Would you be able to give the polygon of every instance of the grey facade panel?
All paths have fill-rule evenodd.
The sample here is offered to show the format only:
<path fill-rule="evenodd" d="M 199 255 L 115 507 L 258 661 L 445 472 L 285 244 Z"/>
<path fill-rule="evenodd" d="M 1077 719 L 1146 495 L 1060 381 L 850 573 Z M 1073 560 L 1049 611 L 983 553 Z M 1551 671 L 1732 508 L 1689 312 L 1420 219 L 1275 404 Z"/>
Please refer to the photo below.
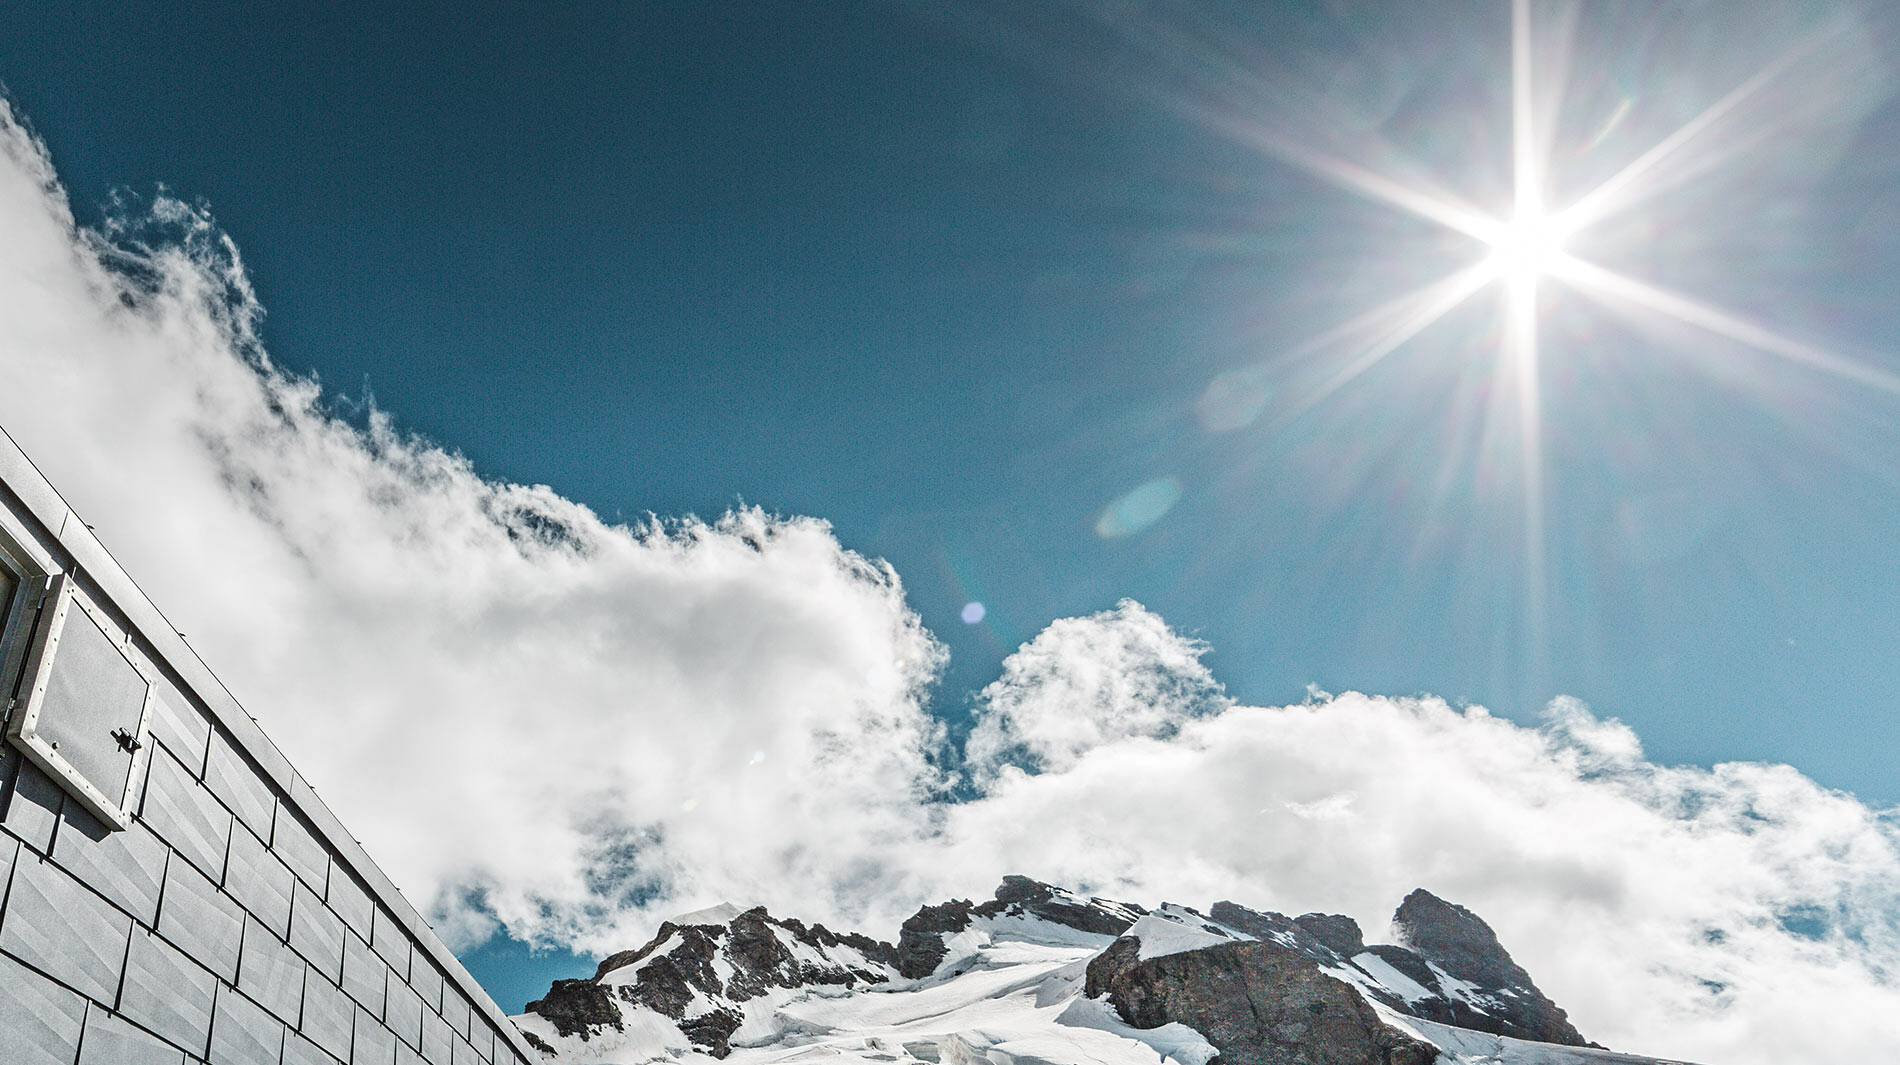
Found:
<path fill-rule="evenodd" d="M 233 817 L 205 787 L 192 778 L 184 767 L 161 748 L 153 753 L 143 803 L 143 819 L 168 843 L 213 881 L 221 880 Z"/>
<path fill-rule="evenodd" d="M 303 882 L 320 892 L 324 891 L 329 867 L 329 858 L 325 849 L 315 836 L 296 816 L 287 804 L 280 803 L 277 808 L 272 828 L 271 849 Z"/>
<path fill-rule="evenodd" d="M 219 987 L 209 1053 L 210 1065 L 270 1065 L 280 1062 L 286 1027 L 261 1007 L 229 987 Z"/>
<path fill-rule="evenodd" d="M 417 1051 L 406 1045 L 399 1042 L 396 1049 L 396 1060 L 395 1065 L 426 1065 L 426 1061 Z"/>
<path fill-rule="evenodd" d="M 425 1010 L 421 1019 L 420 1049 L 426 1061 L 433 1065 L 451 1065 L 451 1046 L 455 1033 L 448 1022 L 435 1013 Z"/>
<path fill-rule="evenodd" d="M 87 1006 L 80 996 L 31 971 L 8 957 L 0 957 L 0 1060 L 10 1065 L 74 1065 Z"/>
<path fill-rule="evenodd" d="M 136 822 L 125 830 L 113 830 L 74 803 L 65 813 L 54 844 L 53 859 L 148 927 L 155 923 L 169 850 L 144 825 Z"/>
<path fill-rule="evenodd" d="M 0 804 L 4 804 L 0 822 L 9 832 L 43 855 L 50 849 L 53 834 L 63 802 L 63 792 L 51 778 L 23 758 L 16 750 L 9 747 L 0 756 L 0 772 L 7 778 Z"/>
<path fill-rule="evenodd" d="M 482 1059 L 478 1056 L 469 1040 L 458 1035 L 452 1043 L 451 1065 L 480 1065 Z"/>
<path fill-rule="evenodd" d="M 211 728 L 208 720 L 186 695 L 166 678 L 160 677 L 157 682 L 150 727 L 152 737 L 165 747 L 195 776 L 201 774 L 204 767 Z"/>
<path fill-rule="evenodd" d="M 0 925 L 0 949 L 98 1002 L 112 1002 L 118 989 L 132 921 L 49 862 L 23 859 L 17 862 Z"/>
<path fill-rule="evenodd" d="M 214 734 L 211 739 L 205 774 L 205 783 L 220 800 L 233 811 L 242 822 L 261 838 L 270 837 L 276 801 L 269 787 L 222 734 Z"/>
<path fill-rule="evenodd" d="M 283 1051 L 282 1065 L 343 1065 L 342 1062 L 299 1034 L 293 1032 L 287 1033 Z"/>
<path fill-rule="evenodd" d="M 389 971 L 387 966 L 374 952 L 372 948 L 353 932 L 346 932 L 343 969 L 343 989 L 373 1015 L 380 1019 L 383 1013 Z"/>
<path fill-rule="evenodd" d="M 375 906 L 368 893 L 348 872 L 342 865 L 333 861 L 329 873 L 326 899 L 332 910 L 367 941 L 372 938 Z"/>
<path fill-rule="evenodd" d="M 337 1058 L 347 1058 L 350 1050 L 355 1005 L 342 990 L 311 968 L 306 971 L 302 1018 L 297 1030 Z"/>
<path fill-rule="evenodd" d="M 444 979 L 440 971 L 429 959 L 418 953 L 412 964 L 410 986 L 415 990 L 424 1006 L 428 1011 L 440 1011 Z"/>
<path fill-rule="evenodd" d="M 371 941 L 374 948 L 389 965 L 398 978 L 406 982 L 409 978 L 412 949 L 409 935 L 390 913 L 381 907 L 376 907 L 373 920 L 374 929 Z"/>
<path fill-rule="evenodd" d="M 86 1019 L 79 1065 L 182 1065 L 185 1059 L 184 1052 L 116 1017 L 94 1007 Z"/>
<path fill-rule="evenodd" d="M 210 1032 L 217 981 L 213 975 L 158 938 L 142 931 L 133 934 L 118 1011 L 123 1015 L 200 1057 L 204 1053 Z"/>
<path fill-rule="evenodd" d="M 243 912 L 236 902 L 218 891 L 212 883 L 188 864 L 174 857 L 168 867 L 158 926 L 159 933 L 227 982 L 236 980 L 242 938 Z"/>
<path fill-rule="evenodd" d="M 282 1065 L 343 1065 L 342 1062 L 294 1031 L 286 1034 L 283 1052 Z"/>
<path fill-rule="evenodd" d="M 254 918 L 247 918 L 243 938 L 237 986 L 251 998 L 289 1024 L 295 1025 L 300 1017 L 306 962 L 287 945 Z"/>
<path fill-rule="evenodd" d="M 421 1018 L 424 1011 L 420 998 L 409 985 L 392 980 L 388 988 L 384 1013 L 384 1022 L 402 1042 L 412 1047 L 419 1046 Z"/>
<path fill-rule="evenodd" d="M 341 982 L 345 932 L 344 922 L 326 907 L 307 887 L 299 884 L 295 887 L 289 939 L 290 944 L 333 983 Z"/>
<path fill-rule="evenodd" d="M 245 908 L 280 936 L 288 938 L 294 880 L 289 868 L 271 854 L 265 844 L 242 825 L 233 828 L 225 876 L 225 890 Z"/>
<path fill-rule="evenodd" d="M 455 1033 L 466 1039 L 471 1031 L 473 1012 L 466 998 L 458 991 L 445 988 L 442 1015 L 450 1024 Z"/>
<path fill-rule="evenodd" d="M 359 1010 L 355 1018 L 353 1046 L 349 1065 L 394 1065 L 397 1041 L 393 1033 L 363 1010 Z"/>

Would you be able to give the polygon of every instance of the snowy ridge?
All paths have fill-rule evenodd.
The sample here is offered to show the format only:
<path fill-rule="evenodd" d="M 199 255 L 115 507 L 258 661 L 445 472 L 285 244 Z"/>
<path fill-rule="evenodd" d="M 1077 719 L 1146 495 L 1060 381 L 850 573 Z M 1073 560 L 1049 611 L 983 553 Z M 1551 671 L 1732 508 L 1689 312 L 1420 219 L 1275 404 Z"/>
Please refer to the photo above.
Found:
<path fill-rule="evenodd" d="M 591 980 L 563 981 L 515 1021 L 551 1065 L 644 1065 L 649 1062 L 752 1065 L 814 1062 L 958 1065 L 1211 1065 L 1263 1065 L 1308 1060 L 1393 1065 L 1681 1065 L 1671 1061 L 1510 1035 L 1545 1020 L 1544 1005 L 1563 1018 L 1501 950 L 1487 956 L 1482 921 L 1435 898 L 1430 903 L 1477 926 L 1418 924 L 1412 942 L 1446 947 L 1431 957 L 1406 947 L 1364 945 L 1350 919 L 1314 914 L 1291 918 L 1220 903 L 1209 914 L 1167 904 L 1152 911 L 1010 877 L 989 903 L 951 902 L 919 911 L 898 946 L 769 917 L 762 909 L 733 913 L 723 926 L 703 922 L 718 909 L 693 913 L 694 924 L 667 922 L 649 946 L 607 959 Z M 1205 987 L 1234 987 L 1237 972 L 1268 996 L 1323 991 L 1331 999 L 1291 1003 L 1300 1020 L 1318 1016 L 1325 1025 L 1306 1034 L 1250 1037 L 1228 1021 L 1263 1012 L 1258 1006 L 1200 1017 L 1195 1025 L 1167 1015 L 1168 1001 L 1213 1002 Z M 1372 1058 L 1332 1049 L 1348 1029 L 1350 1038 L 1370 1037 Z M 1495 970 L 1522 984 L 1503 988 L 1475 979 Z M 1452 1013 L 1476 1019 L 1490 1031 L 1447 1023 Z M 1296 1057 L 1273 1041 L 1282 1036 L 1303 1044 Z M 1308 1056 L 1317 1040 L 1331 1040 L 1323 1056 Z"/>

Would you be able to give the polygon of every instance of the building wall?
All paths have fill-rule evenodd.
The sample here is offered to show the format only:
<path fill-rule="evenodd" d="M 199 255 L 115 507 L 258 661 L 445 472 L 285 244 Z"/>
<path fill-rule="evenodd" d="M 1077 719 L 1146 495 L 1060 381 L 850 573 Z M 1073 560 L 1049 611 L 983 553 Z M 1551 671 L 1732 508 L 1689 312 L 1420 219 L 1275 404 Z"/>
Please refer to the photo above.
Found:
<path fill-rule="evenodd" d="M 131 645 L 160 676 L 139 803 L 127 829 L 111 830 L 10 745 L 0 752 L 0 1063 L 7 1065 L 415 1065 L 524 1065 L 538 1056 L 294 770 L 17 448 L 0 433 L 0 531 L 40 569 L 68 574 L 132 633 Z"/>

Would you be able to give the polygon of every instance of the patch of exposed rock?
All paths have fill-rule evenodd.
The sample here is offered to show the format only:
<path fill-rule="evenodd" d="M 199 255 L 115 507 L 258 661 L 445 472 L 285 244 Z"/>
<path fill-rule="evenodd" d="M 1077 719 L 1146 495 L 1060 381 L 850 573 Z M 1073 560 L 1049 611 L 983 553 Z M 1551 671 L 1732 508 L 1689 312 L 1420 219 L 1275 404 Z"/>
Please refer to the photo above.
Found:
<path fill-rule="evenodd" d="M 547 997 L 527 1005 L 527 1010 L 547 1019 L 561 1036 L 586 1035 L 601 1028 L 623 1029 L 623 1006 L 646 1007 L 674 1021 L 690 1042 L 717 1058 L 730 1054 L 730 1038 L 744 1020 L 740 1005 L 773 989 L 882 983 L 895 977 L 898 952 L 892 945 L 857 934 L 836 934 L 823 926 L 773 918 L 760 907 L 736 914 L 724 923 L 663 924 L 653 940 L 639 949 L 614 954 L 600 963 L 593 979 L 556 981 Z"/>
<path fill-rule="evenodd" d="M 1277 913 L 1257 911 L 1225 901 L 1214 904 L 1210 917 L 1227 929 L 1287 947 L 1313 961 L 1355 977 L 1362 993 L 1397 1012 L 1490 1034 L 1576 1046 L 1591 1045 L 1570 1025 L 1564 1012 L 1539 991 L 1527 973 L 1513 962 L 1488 925 L 1469 911 L 1420 889 L 1409 895 L 1394 917 L 1394 929 L 1406 945 L 1365 945 L 1360 928 L 1349 916 L 1311 913 L 1293 919 Z M 1374 969 L 1384 965 L 1418 986 L 1403 993 Z"/>
<path fill-rule="evenodd" d="M 925 906 L 903 923 L 897 948 L 897 969 L 905 978 L 918 979 L 932 975 L 948 954 L 948 940 L 983 918 L 1014 917 L 1032 918 L 1090 934 L 1117 937 L 1148 911 L 1137 905 L 1078 894 L 1019 875 L 1007 875 L 996 890 L 992 900 L 976 905 L 969 900 L 954 900 L 934 906 Z"/>
<path fill-rule="evenodd" d="M 596 1027 L 610 1027 L 621 1030 L 621 1013 L 615 1005 L 611 991 L 592 980 L 582 979 L 561 979 L 554 981 L 548 994 L 543 999 L 528 1003 L 525 1010 L 541 1015 L 550 1021 L 561 1036 L 583 1035 Z"/>
<path fill-rule="evenodd" d="M 1478 1030 L 1530 1040 L 1579 1046 L 1588 1044 L 1561 1009 L 1538 989 L 1527 972 L 1512 959 L 1488 924 L 1471 911 L 1418 888 L 1404 899 L 1394 916 L 1394 931 L 1413 954 L 1450 977 L 1476 988 L 1464 997 L 1479 999 L 1484 1011 L 1451 1009 L 1449 1017 L 1418 1015 Z M 1420 966 L 1402 967 L 1397 948 L 1378 948 L 1379 955 L 1411 977 Z M 1427 965 L 1425 976 L 1439 984 Z M 1453 996 L 1453 1007 L 1466 1004 Z"/>
<path fill-rule="evenodd" d="M 1271 939 L 1225 943 L 1142 960 L 1139 939 L 1125 936 L 1088 964 L 1085 993 L 1092 997 L 1105 994 L 1122 1018 L 1136 1028 L 1152 1029 L 1175 1021 L 1195 1029 L 1219 1050 L 1221 1065 L 1429 1065 L 1437 1059 L 1437 1049 L 1385 1023 L 1352 986 L 1322 972 L 1318 963 L 1298 950 Z"/>

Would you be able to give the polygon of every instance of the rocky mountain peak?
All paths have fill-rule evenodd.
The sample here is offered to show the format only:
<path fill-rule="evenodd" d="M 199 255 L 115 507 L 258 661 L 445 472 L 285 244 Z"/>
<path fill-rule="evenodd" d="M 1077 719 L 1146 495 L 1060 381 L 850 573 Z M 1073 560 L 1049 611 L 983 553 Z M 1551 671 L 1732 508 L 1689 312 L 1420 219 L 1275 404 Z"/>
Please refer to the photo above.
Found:
<path fill-rule="evenodd" d="M 1395 912 L 1392 929 L 1403 944 L 1426 963 L 1424 974 L 1443 985 L 1456 980 L 1463 999 L 1492 1016 L 1503 1019 L 1501 1025 L 1488 1028 L 1454 1019 L 1449 1022 L 1543 1042 L 1579 1045 L 1588 1043 L 1567 1019 L 1567 1014 L 1539 990 L 1528 973 L 1513 960 L 1488 924 L 1470 910 L 1420 888 L 1408 895 Z"/>
<path fill-rule="evenodd" d="M 1133 904 L 1082 895 L 1023 876 L 1006 875 L 989 901 L 979 904 L 963 899 L 924 907 L 903 923 L 896 949 L 898 971 L 908 979 L 921 979 L 933 975 L 951 954 L 950 942 L 957 936 L 978 925 L 992 924 L 998 919 L 1039 922 L 1088 935 L 1104 937 L 1104 943 L 1125 931 L 1148 911 Z"/>
<path fill-rule="evenodd" d="M 1314 912 L 1292 917 L 1223 900 L 1206 912 L 1167 902 L 1152 910 L 1010 875 L 986 902 L 959 899 L 923 907 L 904 923 L 897 945 L 772 916 L 763 908 L 714 907 L 667 920 L 648 944 L 605 958 L 591 979 L 561 980 L 517 1022 L 529 1040 L 558 1062 L 658 1062 L 757 1050 L 759 1063 L 796 1048 L 882 1065 L 1010 1065 L 1028 1060 L 1053 1065 L 1106 1061 L 1102 1039 L 1134 1040 L 1176 1065 L 1432 1065 L 1585 1065 L 1597 1051 L 1562 1049 L 1588 1045 L 1474 913 L 1423 890 L 1408 895 L 1394 916 L 1395 944 L 1368 944 L 1352 917 Z M 1012 1036 L 993 1026 L 998 1002 L 1019 998 L 1032 1027 Z M 1049 1040 L 1067 1047 L 1084 1030 L 1097 1033 L 1074 1045 L 1075 1059 L 1043 1057 Z"/>
<path fill-rule="evenodd" d="M 857 934 L 841 934 L 793 919 L 774 919 L 763 906 L 741 911 L 727 905 L 664 922 L 652 940 L 640 948 L 613 954 L 600 963 L 592 980 L 557 980 L 546 998 L 527 1004 L 527 1011 L 549 1021 L 558 1036 L 586 1039 L 605 1029 L 624 1032 L 626 1007 L 648 1010 L 675 1023 L 689 1044 L 717 1058 L 728 1055 L 730 1038 L 744 1021 L 743 1004 L 772 990 L 881 983 L 896 977 L 897 951 L 891 945 Z M 546 1042 L 529 1032 L 530 1042 Z"/>

